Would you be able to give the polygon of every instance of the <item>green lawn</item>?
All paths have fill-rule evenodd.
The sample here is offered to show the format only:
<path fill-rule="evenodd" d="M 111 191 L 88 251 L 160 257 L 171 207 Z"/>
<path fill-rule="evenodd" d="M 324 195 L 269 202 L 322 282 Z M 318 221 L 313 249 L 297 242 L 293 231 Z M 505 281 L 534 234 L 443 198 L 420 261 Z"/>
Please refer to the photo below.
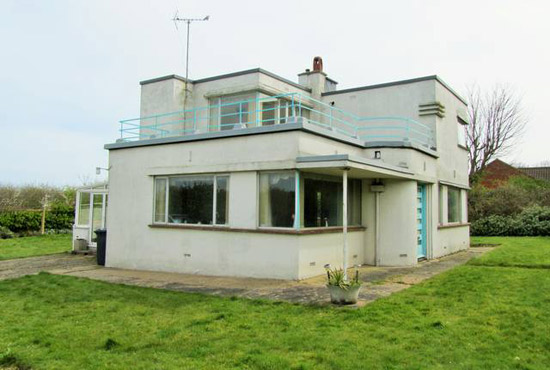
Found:
<path fill-rule="evenodd" d="M 50 254 L 66 252 L 71 250 L 71 234 L 53 234 L 55 235 L 50 235 L 27 237 L 8 239 L 0 239 L 0 260 Z"/>
<path fill-rule="evenodd" d="M 550 237 L 523 237 L 519 238 L 501 237 L 473 237 L 472 244 L 476 243 L 481 244 L 500 244 L 503 246 L 496 250 L 470 262 L 471 265 L 521 267 L 546 268 L 550 268 Z"/>
<path fill-rule="evenodd" d="M 470 264 L 458 267 L 404 291 L 355 310 L 327 307 L 317 307 L 253 300 L 223 298 L 117 285 L 65 276 L 43 274 L 0 282 L 0 355 L 5 366 L 16 364 L 38 369 L 182 369 L 252 368 L 257 369 L 392 369 L 396 368 L 419 369 L 433 368 L 464 369 L 490 368 L 501 369 L 547 369 L 550 362 L 550 270 L 541 268 L 496 267 Z M 523 239 L 501 239 L 507 242 L 490 254 L 497 255 L 522 243 Z M 544 239 L 539 248 L 550 250 L 550 239 Z"/>

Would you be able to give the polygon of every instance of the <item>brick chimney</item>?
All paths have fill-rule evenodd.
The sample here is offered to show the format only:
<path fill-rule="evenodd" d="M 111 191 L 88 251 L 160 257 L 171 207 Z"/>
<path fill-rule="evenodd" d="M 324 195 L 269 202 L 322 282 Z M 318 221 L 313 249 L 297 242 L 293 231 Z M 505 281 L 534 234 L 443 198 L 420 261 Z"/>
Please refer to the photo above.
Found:
<path fill-rule="evenodd" d="M 337 82 L 327 77 L 327 74 L 323 70 L 323 61 L 320 56 L 316 56 L 313 60 L 313 70 L 308 69 L 307 68 L 305 72 L 298 74 L 299 80 L 299 84 L 312 89 L 312 96 L 317 99 L 320 99 L 322 93 L 336 90 Z"/>

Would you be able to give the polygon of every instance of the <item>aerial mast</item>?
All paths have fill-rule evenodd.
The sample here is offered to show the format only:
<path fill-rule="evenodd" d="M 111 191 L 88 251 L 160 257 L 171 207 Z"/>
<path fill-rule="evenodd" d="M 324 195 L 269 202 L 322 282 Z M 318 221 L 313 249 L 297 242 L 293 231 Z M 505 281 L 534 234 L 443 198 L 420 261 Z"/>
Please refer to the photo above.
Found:
<path fill-rule="evenodd" d="M 179 30 L 178 26 L 178 22 L 182 22 L 186 23 L 187 27 L 186 44 L 186 52 L 185 75 L 185 87 L 183 107 L 184 112 L 186 108 L 186 103 L 188 92 L 188 84 L 189 62 L 190 26 L 192 22 L 200 22 L 209 20 L 210 16 L 208 15 L 203 18 L 180 18 L 177 11 L 172 20 L 177 30 Z"/>

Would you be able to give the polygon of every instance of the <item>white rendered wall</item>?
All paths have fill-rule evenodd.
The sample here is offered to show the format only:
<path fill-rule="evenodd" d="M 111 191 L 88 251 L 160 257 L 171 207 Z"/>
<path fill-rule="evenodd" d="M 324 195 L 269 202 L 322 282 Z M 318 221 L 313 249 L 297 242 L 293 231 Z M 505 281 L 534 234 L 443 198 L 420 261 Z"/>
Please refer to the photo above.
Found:
<path fill-rule="evenodd" d="M 328 233 L 309 235 L 301 235 L 297 237 L 299 248 L 299 278 L 302 279 L 323 274 L 325 272 L 324 265 L 329 264 L 334 268 L 339 268 L 343 267 L 343 235 L 340 231 L 339 233 Z M 360 265 L 364 263 L 365 256 L 364 239 L 365 231 L 350 231 L 348 234 L 348 266 Z"/>
<path fill-rule="evenodd" d="M 379 248 L 381 265 L 388 266 L 392 266 L 413 265 L 417 263 L 416 250 L 416 208 L 417 186 L 416 181 L 385 181 L 385 190 L 380 196 L 380 244 Z"/>

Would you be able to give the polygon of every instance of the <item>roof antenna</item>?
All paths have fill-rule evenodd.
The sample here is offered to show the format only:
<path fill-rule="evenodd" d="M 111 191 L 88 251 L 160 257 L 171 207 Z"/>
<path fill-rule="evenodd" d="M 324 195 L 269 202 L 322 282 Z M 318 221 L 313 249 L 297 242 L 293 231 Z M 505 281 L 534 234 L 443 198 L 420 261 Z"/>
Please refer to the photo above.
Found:
<path fill-rule="evenodd" d="M 183 106 L 183 110 L 185 111 L 188 92 L 188 81 L 189 59 L 189 51 L 190 29 L 190 25 L 192 22 L 203 21 L 208 21 L 210 18 L 209 14 L 203 18 L 180 18 L 177 10 L 172 20 L 177 30 L 179 31 L 178 22 L 185 22 L 187 25 L 186 53 L 185 76 L 185 92 Z"/>

